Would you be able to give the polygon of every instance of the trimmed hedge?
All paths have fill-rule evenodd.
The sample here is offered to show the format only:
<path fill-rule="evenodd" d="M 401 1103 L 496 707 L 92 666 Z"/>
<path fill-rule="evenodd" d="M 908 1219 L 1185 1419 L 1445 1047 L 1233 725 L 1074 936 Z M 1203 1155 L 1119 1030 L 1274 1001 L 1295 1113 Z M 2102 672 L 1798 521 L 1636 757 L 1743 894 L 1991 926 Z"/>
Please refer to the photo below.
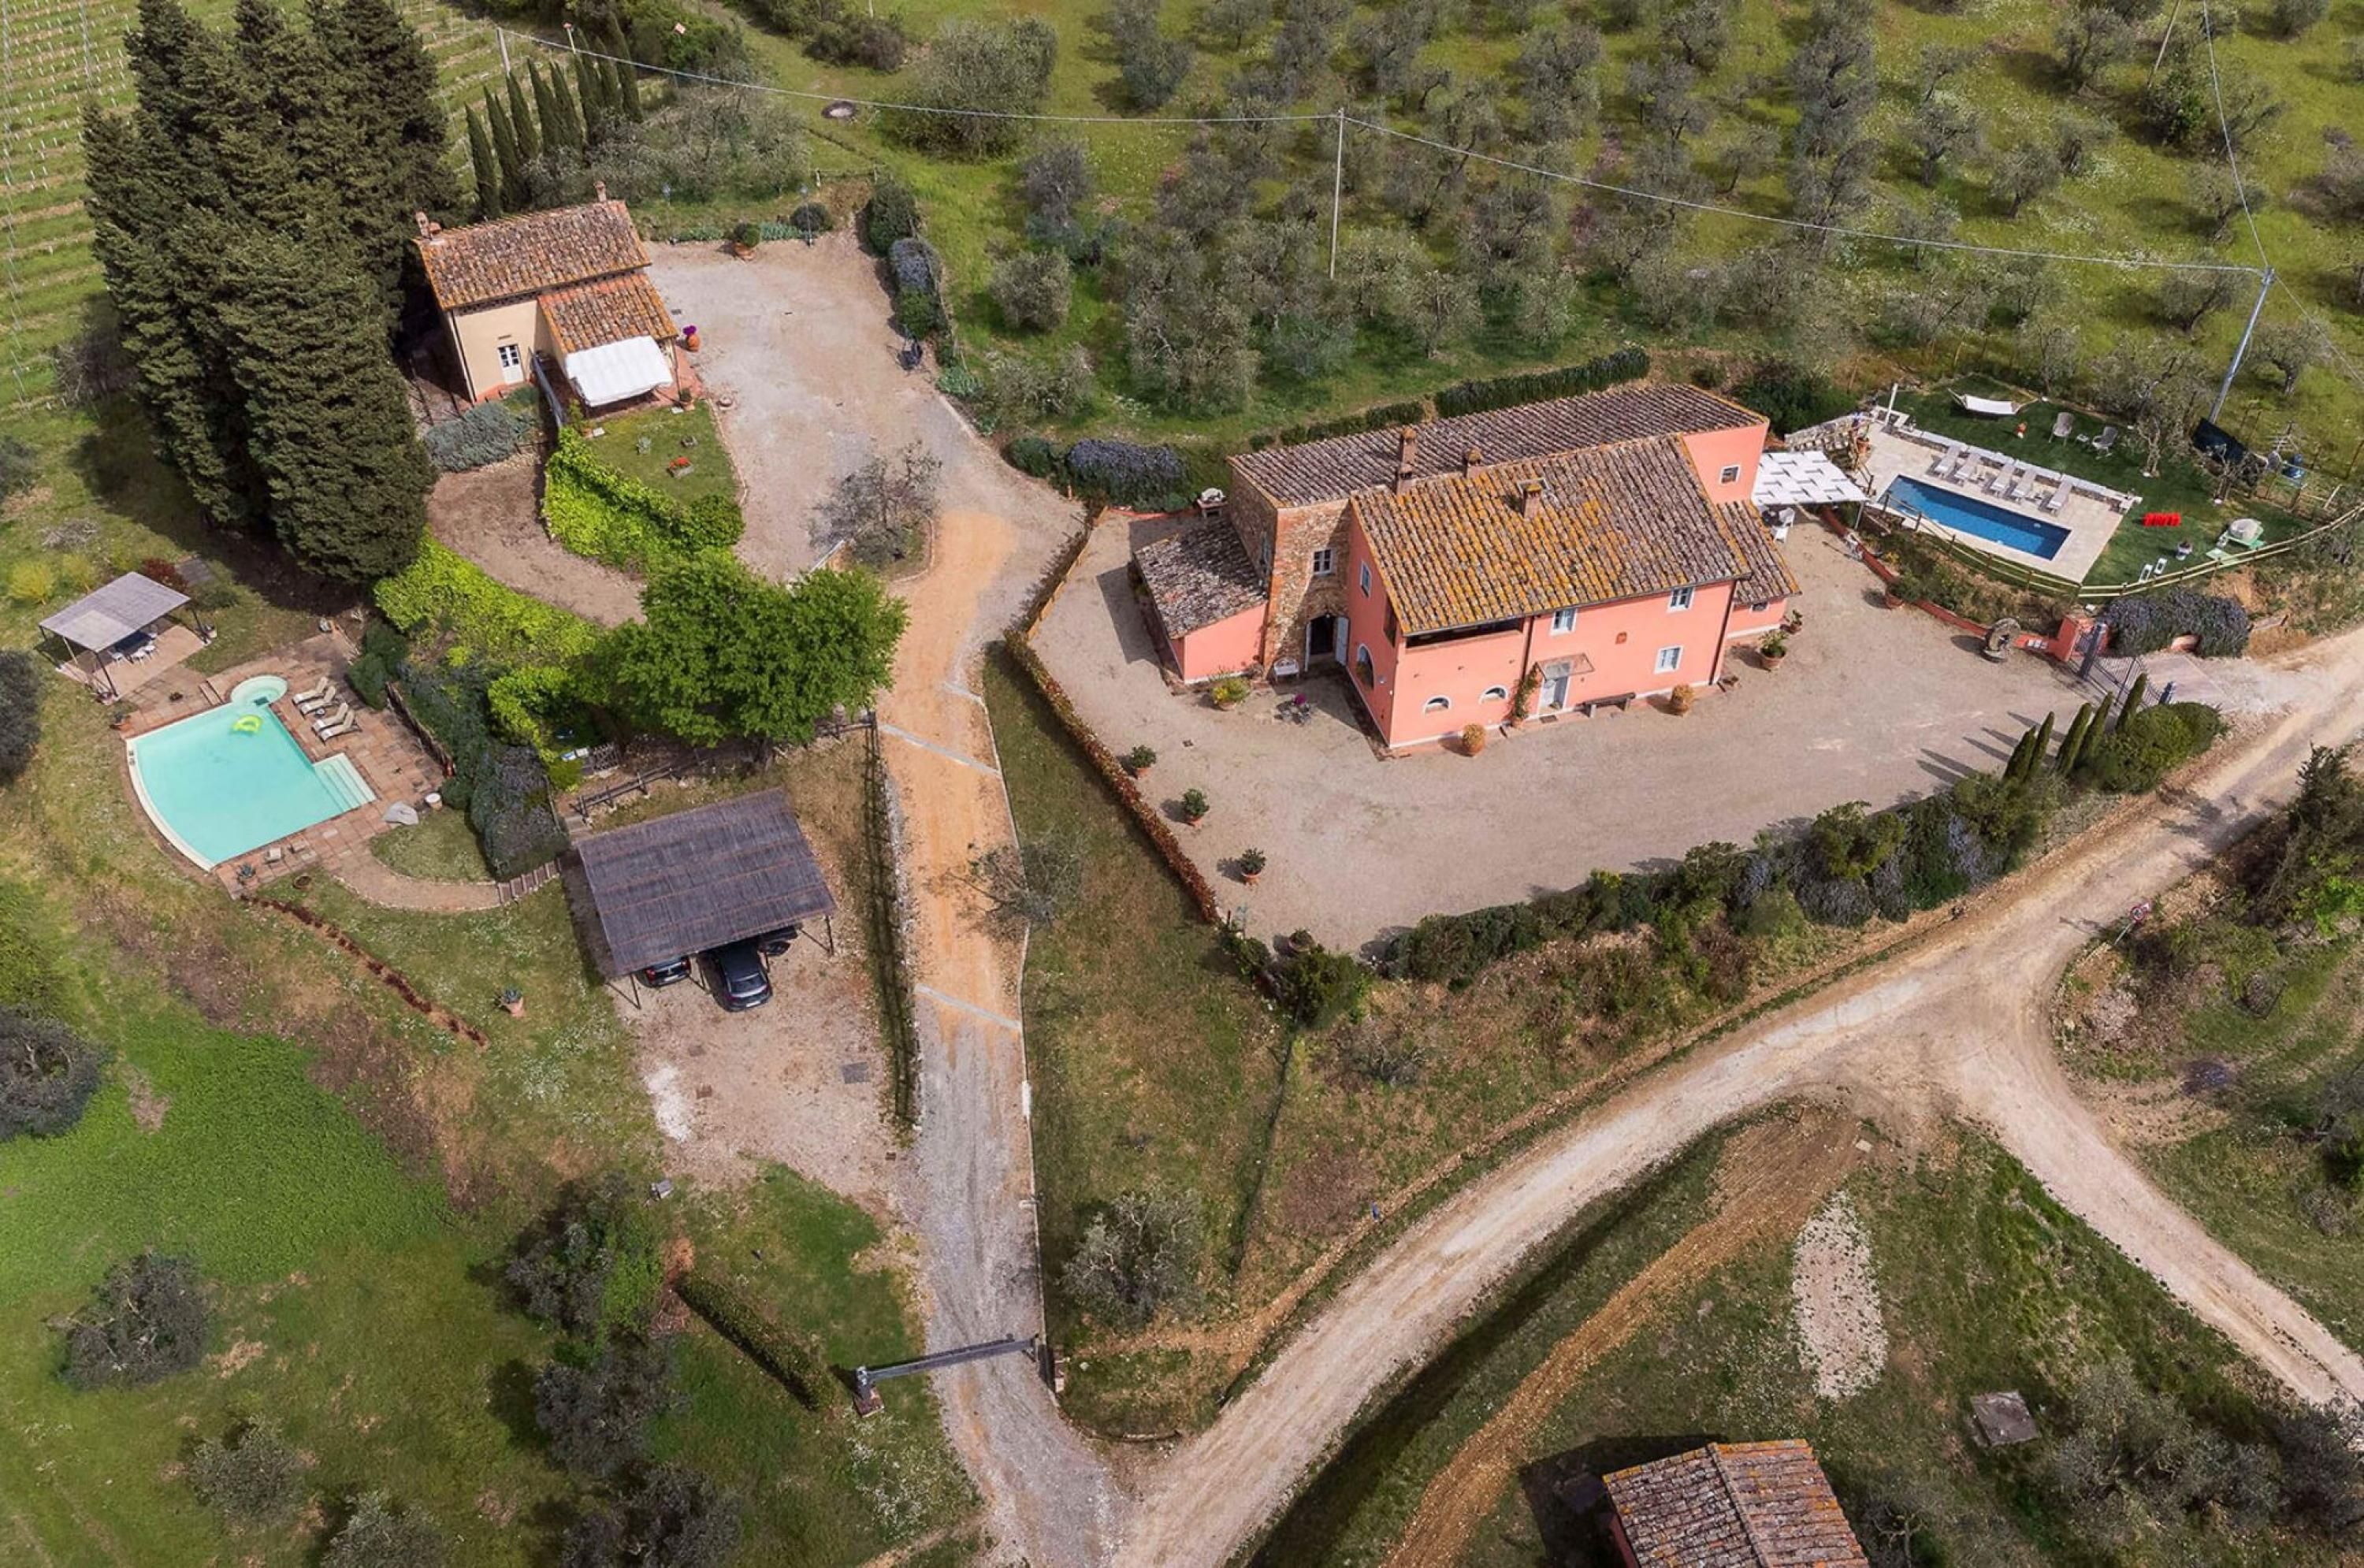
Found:
<path fill-rule="evenodd" d="M 820 1394 L 831 1379 L 828 1364 L 818 1344 L 808 1336 L 778 1324 L 761 1306 L 727 1280 L 693 1271 L 682 1276 L 675 1285 L 676 1296 L 722 1336 L 783 1385 L 799 1403 L 814 1412 L 824 1409 Z"/>
<path fill-rule="evenodd" d="M 1293 425 L 1276 431 L 1258 432 L 1249 438 L 1246 450 L 1256 450 L 1276 445 L 1289 445 L 1420 423 L 1427 417 L 1425 406 L 1417 399 L 1382 405 L 1333 419 Z"/>
<path fill-rule="evenodd" d="M 626 569 L 645 572 L 687 553 L 733 546 L 743 533 L 744 520 L 738 505 L 728 497 L 708 495 L 685 505 L 601 462 L 585 438 L 572 428 L 563 431 L 546 470 L 544 517 L 554 539 L 574 553 Z"/>
<path fill-rule="evenodd" d="M 898 295 L 916 292 L 933 298 L 939 295 L 943 272 L 941 259 L 929 241 L 912 235 L 894 240 L 889 248 L 888 260 Z"/>
<path fill-rule="evenodd" d="M 1647 351 L 1633 346 L 1582 363 L 1549 371 L 1462 382 L 1437 394 L 1435 403 L 1439 417 L 1462 415 L 1599 390 L 1646 376 L 1651 366 Z"/>
<path fill-rule="evenodd" d="M 2202 657 L 2234 657 L 2245 651 L 2251 628 L 2248 614 L 2238 601 L 2228 596 L 2203 595 L 2189 588 L 2172 587 L 2118 598 L 2103 609 L 2102 618 L 2111 628 L 2111 651 L 2130 656 L 2157 652 L 2182 635 L 2194 635 L 2199 639 L 2194 651 Z"/>
<path fill-rule="evenodd" d="M 1169 446 L 1148 446 L 1096 438 L 1077 441 L 1065 452 L 1063 466 L 1077 491 L 1088 497 L 1118 505 L 1170 511 L 1182 503 L 1181 493 L 1187 482 L 1185 462 L 1180 453 Z"/>
<path fill-rule="evenodd" d="M 380 609 L 395 626 L 413 637 L 434 631 L 452 639 L 445 659 L 462 666 L 481 660 L 499 664 L 562 662 L 585 655 L 597 639 L 597 628 L 581 617 L 502 584 L 438 540 L 423 539 L 418 558 L 403 573 L 379 581 L 373 592 Z"/>

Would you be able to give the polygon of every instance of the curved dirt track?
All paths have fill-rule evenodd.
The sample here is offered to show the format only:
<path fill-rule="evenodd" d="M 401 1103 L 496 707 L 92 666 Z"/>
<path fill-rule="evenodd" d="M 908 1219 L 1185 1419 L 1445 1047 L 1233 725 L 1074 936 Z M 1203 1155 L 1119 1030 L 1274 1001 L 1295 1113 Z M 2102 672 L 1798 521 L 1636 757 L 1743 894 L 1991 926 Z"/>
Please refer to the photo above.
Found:
<path fill-rule="evenodd" d="M 2001 890 L 1985 906 L 1896 961 L 1817 995 L 1714 1044 L 1565 1129 L 1426 1217 L 1339 1294 L 1211 1427 L 1173 1452 L 1127 1525 L 1119 1562 L 1173 1568 L 1225 1563 L 1272 1517 L 1374 1395 L 1433 1351 L 1513 1266 L 1592 1199 L 1621 1187 L 1718 1124 L 1797 1093 L 1843 1087 L 1897 1115 L 1963 1114 L 1980 1121 L 2068 1207 L 2154 1274 L 2190 1308 L 2307 1399 L 2364 1396 L 2364 1362 L 2209 1236 L 2109 1142 L 2054 1062 L 2043 1016 L 2054 977 L 2091 935 L 2137 901 L 2193 870 L 2290 793 L 2309 744 L 2349 740 L 2364 716 L 2364 632 L 2311 649 L 2292 668 L 2301 678 L 2290 709 L 2225 745 L 2188 789 L 2127 806 L 2119 818 Z"/>

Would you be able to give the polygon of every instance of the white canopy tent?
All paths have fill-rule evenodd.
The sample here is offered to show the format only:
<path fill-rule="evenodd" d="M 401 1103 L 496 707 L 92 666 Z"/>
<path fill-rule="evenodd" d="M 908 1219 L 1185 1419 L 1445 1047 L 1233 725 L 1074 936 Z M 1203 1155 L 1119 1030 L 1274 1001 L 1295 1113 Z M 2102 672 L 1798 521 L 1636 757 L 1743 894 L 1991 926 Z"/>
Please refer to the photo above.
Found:
<path fill-rule="evenodd" d="M 1813 506 L 1866 501 L 1868 494 L 1821 450 L 1792 450 L 1767 451 L 1761 455 L 1751 498 L 1760 509 L 1779 506 Z"/>
<path fill-rule="evenodd" d="M 586 406 L 599 408 L 644 395 L 673 384 L 672 367 L 666 353 L 652 337 L 639 336 L 567 354 L 563 363 L 564 373 Z"/>

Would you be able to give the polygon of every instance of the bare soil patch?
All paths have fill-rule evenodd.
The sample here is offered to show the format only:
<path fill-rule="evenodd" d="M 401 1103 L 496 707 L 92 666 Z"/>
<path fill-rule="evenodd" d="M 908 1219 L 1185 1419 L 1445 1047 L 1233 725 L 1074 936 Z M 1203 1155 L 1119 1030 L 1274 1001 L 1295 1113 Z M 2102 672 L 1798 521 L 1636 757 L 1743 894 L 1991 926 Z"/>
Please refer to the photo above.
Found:
<path fill-rule="evenodd" d="M 1840 1192 L 1817 1212 L 1801 1232 L 1793 1250 L 1792 1301 L 1805 1368 L 1812 1373 L 1819 1396 L 1841 1401 L 1867 1389 L 1878 1380 L 1886 1362 L 1888 1345 L 1868 1235 L 1849 1197 Z"/>
<path fill-rule="evenodd" d="M 538 515 L 540 456 L 530 451 L 479 470 L 442 475 L 428 498 L 429 525 L 433 536 L 504 584 L 562 606 L 602 625 L 618 625 L 638 614 L 641 584 L 630 575 L 570 552 L 550 539 Z"/>
<path fill-rule="evenodd" d="M 128 1090 L 129 1108 L 136 1124 L 144 1132 L 152 1133 L 160 1129 L 171 1105 L 170 1097 L 158 1094 L 145 1073 L 127 1062 L 118 1069 Z"/>

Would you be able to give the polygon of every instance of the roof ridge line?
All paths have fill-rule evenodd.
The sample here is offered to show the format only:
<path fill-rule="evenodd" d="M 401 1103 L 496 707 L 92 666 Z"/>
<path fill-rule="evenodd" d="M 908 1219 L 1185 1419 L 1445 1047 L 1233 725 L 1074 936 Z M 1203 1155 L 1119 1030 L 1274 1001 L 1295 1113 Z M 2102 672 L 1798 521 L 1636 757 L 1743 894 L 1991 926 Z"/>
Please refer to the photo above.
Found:
<path fill-rule="evenodd" d="M 1749 1514 L 1734 1488 L 1732 1476 L 1723 1461 L 1723 1444 L 1711 1441 L 1707 1446 L 1708 1456 L 1720 1486 L 1732 1507 L 1756 1562 L 1769 1568 L 1773 1560 L 1766 1544 L 1760 1537 Z"/>

